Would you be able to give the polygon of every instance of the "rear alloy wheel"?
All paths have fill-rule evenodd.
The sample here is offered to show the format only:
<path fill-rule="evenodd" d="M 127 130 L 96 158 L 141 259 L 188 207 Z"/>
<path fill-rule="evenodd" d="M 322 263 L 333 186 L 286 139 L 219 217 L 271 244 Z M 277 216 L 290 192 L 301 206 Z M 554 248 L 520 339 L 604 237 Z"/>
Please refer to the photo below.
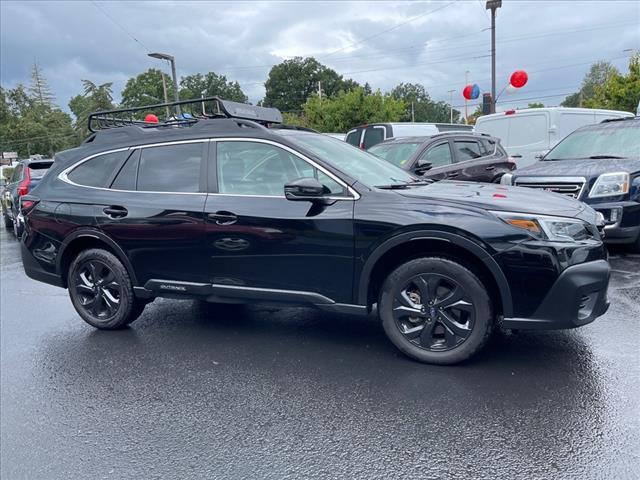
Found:
<path fill-rule="evenodd" d="M 420 258 L 401 265 L 384 282 L 379 305 L 384 328 L 391 341 L 403 352 L 413 358 L 423 362 L 441 364 L 453 364 L 467 359 L 480 350 L 490 336 L 493 322 L 489 297 L 483 285 L 473 273 L 458 263 L 442 258 Z"/>
<path fill-rule="evenodd" d="M 89 324 L 100 329 L 114 329 L 121 328 L 133 322 L 142 312 L 146 303 L 134 297 L 132 285 L 127 272 L 123 265 L 114 255 L 107 251 L 99 249 L 92 249 L 81 252 L 71 264 L 68 277 L 68 286 L 71 299 L 74 306 L 79 315 Z"/>

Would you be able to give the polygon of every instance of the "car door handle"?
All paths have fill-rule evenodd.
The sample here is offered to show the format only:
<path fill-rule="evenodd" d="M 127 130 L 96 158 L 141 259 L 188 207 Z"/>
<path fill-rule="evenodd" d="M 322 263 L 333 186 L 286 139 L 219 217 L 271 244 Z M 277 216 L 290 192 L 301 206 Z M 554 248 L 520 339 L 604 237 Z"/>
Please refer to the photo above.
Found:
<path fill-rule="evenodd" d="M 489 166 L 485 168 L 485 170 L 490 171 L 495 170 L 495 166 Z"/>
<path fill-rule="evenodd" d="M 210 220 L 214 220 L 216 224 L 221 225 L 230 225 L 235 223 L 239 219 L 236 215 L 231 212 L 225 211 L 217 211 L 217 212 L 209 214 L 208 217 Z"/>
<path fill-rule="evenodd" d="M 111 207 L 106 207 L 102 210 L 106 215 L 112 218 L 121 218 L 126 217 L 128 213 L 127 209 L 121 206 L 109 206 Z"/>

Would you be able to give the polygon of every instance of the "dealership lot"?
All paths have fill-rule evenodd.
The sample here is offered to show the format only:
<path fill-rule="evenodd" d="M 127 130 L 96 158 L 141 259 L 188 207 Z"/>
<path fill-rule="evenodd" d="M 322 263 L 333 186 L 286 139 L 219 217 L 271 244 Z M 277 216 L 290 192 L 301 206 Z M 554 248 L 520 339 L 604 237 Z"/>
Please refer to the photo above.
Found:
<path fill-rule="evenodd" d="M 18 241 L 1 230 L 1 408 L 1 478 L 339 478 L 440 478 L 446 473 L 459 478 L 541 478 L 638 478 L 640 378 L 640 257 L 614 251 L 609 313 L 579 330 L 498 335 L 473 362 L 455 367 L 426 366 L 410 360 L 395 350 L 377 323 L 364 319 L 328 314 L 301 308 L 229 307 L 220 312 L 189 301 L 155 300 L 131 328 L 117 332 L 96 331 L 79 319 L 63 290 L 30 280 L 22 272 Z"/>

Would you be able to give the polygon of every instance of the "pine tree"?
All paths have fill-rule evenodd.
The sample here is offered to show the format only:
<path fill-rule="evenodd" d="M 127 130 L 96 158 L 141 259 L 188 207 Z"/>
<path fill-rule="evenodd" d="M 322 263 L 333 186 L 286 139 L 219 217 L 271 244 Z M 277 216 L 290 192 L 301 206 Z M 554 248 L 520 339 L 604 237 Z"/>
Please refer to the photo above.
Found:
<path fill-rule="evenodd" d="M 35 61 L 32 67 L 32 75 L 31 84 L 28 89 L 31 99 L 38 105 L 50 109 L 53 107 L 55 97 L 42 73 L 40 67 Z"/>

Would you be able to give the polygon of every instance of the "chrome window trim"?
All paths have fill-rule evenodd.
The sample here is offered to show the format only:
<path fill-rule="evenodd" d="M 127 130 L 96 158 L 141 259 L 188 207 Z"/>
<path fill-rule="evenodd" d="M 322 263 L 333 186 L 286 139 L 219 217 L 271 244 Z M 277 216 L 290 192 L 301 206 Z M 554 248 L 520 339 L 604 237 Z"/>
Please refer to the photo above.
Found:
<path fill-rule="evenodd" d="M 283 144 L 268 139 L 235 137 L 222 137 L 209 139 L 212 143 L 219 142 L 238 141 L 242 142 L 263 143 L 268 144 L 282 149 L 306 162 L 321 171 L 342 186 L 352 196 L 327 196 L 322 198 L 333 200 L 354 201 L 360 199 L 360 194 L 354 189 L 348 185 L 338 177 L 316 162 L 297 151 Z M 287 198 L 283 195 L 261 195 L 241 194 L 219 193 L 209 193 L 209 195 L 219 195 L 262 198 Z"/>

